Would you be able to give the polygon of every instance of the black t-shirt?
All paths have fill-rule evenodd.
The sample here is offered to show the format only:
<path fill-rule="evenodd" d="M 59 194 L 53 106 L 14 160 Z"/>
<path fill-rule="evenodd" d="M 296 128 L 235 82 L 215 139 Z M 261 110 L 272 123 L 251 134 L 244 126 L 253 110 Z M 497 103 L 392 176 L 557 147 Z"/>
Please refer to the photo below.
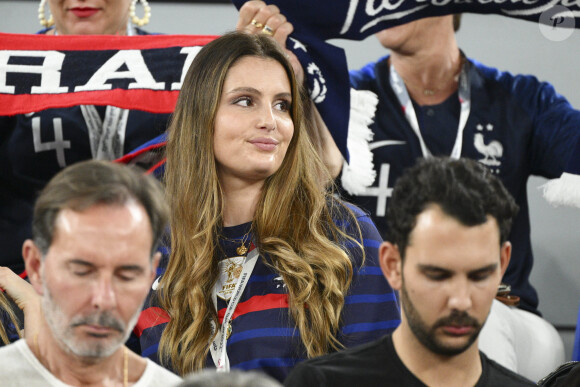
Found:
<path fill-rule="evenodd" d="M 411 373 L 402 362 L 395 351 L 391 335 L 388 335 L 374 342 L 303 362 L 297 365 L 287 378 L 284 385 L 288 387 L 317 387 L 330 386 L 334 387 L 379 386 L 425 387 L 426 385 Z M 475 387 L 496 386 L 506 387 L 535 386 L 535 384 L 492 361 L 480 352 L 482 367 L 482 373 Z"/>

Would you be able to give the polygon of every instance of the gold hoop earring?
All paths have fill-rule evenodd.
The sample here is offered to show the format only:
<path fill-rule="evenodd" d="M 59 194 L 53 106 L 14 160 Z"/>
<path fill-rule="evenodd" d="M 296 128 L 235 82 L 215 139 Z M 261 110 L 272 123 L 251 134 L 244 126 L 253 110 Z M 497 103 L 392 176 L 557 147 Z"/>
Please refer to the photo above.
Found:
<path fill-rule="evenodd" d="M 138 0 L 142 5 L 144 9 L 144 14 L 143 18 L 138 18 L 136 15 L 136 6 L 137 0 L 132 0 L 130 7 L 130 15 L 131 21 L 135 26 L 141 27 L 149 23 L 151 15 L 151 8 L 149 5 L 147 0 Z"/>
<path fill-rule="evenodd" d="M 54 20 L 52 14 L 49 16 L 48 21 L 45 17 L 45 9 L 46 0 L 41 0 L 39 4 L 38 11 L 38 18 L 40 23 L 43 27 L 48 28 L 54 25 Z"/>

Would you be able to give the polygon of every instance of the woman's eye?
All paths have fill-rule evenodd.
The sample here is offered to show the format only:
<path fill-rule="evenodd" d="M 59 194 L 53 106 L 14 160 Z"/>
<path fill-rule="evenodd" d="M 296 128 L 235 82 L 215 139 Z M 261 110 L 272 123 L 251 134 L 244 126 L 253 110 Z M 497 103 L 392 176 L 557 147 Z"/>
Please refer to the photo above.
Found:
<path fill-rule="evenodd" d="M 242 97 L 234 100 L 234 104 L 241 106 L 247 107 L 251 105 L 252 101 L 249 97 Z"/>
<path fill-rule="evenodd" d="M 275 107 L 279 110 L 283 112 L 286 112 L 290 110 L 290 106 L 291 106 L 290 102 L 286 101 L 280 101 L 275 104 Z"/>

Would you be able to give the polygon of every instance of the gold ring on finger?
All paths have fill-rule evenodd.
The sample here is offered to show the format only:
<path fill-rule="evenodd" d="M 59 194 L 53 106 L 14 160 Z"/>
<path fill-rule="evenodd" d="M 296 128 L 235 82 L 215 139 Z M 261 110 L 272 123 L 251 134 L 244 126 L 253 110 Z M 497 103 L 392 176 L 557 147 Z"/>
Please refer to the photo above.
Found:
<path fill-rule="evenodd" d="M 252 24 L 255 28 L 259 29 L 263 27 L 263 24 L 254 19 L 251 22 L 251 26 Z"/>

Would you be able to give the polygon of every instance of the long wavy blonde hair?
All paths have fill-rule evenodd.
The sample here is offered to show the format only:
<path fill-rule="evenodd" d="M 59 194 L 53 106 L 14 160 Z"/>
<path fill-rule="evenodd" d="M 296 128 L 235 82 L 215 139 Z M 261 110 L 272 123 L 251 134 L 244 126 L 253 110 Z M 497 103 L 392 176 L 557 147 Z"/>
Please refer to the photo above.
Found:
<path fill-rule="evenodd" d="M 270 264 L 283 278 L 289 292 L 289 312 L 299 331 L 308 356 L 314 357 L 342 347 L 336 337 L 340 324 L 345 295 L 352 279 L 352 263 L 343 245 L 347 240 L 358 244 L 364 258 L 359 229 L 353 214 L 321 184 L 329 180 L 324 167 L 305 131 L 300 93 L 291 66 L 284 53 L 273 40 L 265 36 L 230 33 L 206 45 L 196 57 L 186 76 L 170 126 L 167 147 L 166 186 L 171 208 L 171 254 L 168 266 L 159 286 L 159 301 L 171 318 L 162 335 L 159 348 L 161 361 L 183 375 L 204 367 L 212 337 L 210 320 L 219 326 L 217 314 L 211 298 L 212 290 L 218 277 L 218 262 L 220 255 L 218 236 L 223 225 L 223 199 L 213 151 L 214 123 L 226 75 L 230 67 L 242 57 L 251 56 L 276 60 L 283 66 L 291 83 L 292 101 L 291 115 L 294 123 L 294 133 L 281 167 L 265 181 L 252 224 L 256 244 L 261 254 L 270 256 Z M 340 216 L 356 226 L 357 235 L 353 238 L 334 222 Z"/>
<path fill-rule="evenodd" d="M 10 303 L 5 294 L 0 292 L 0 313 L 4 313 L 9 320 L 11 321 L 14 326 L 16 331 L 20 338 L 20 332 L 18 320 L 14 312 Z M 7 327 L 0 323 L 0 338 L 2 342 L 6 345 L 10 343 L 10 342 L 6 328 Z"/>

